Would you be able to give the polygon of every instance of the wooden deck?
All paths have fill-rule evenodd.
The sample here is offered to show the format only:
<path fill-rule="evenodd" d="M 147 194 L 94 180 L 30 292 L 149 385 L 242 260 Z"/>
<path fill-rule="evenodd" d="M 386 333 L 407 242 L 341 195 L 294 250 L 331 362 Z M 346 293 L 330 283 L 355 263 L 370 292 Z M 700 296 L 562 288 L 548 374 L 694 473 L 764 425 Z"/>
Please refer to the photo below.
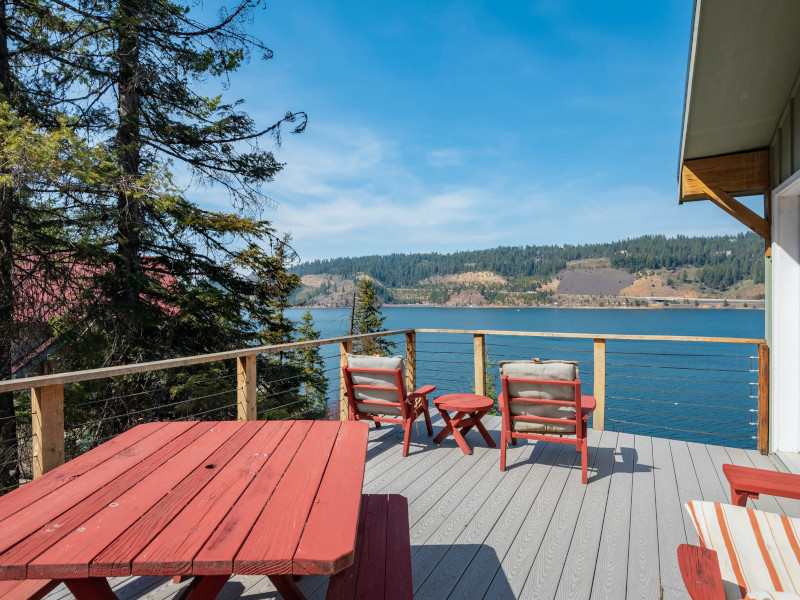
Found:
<path fill-rule="evenodd" d="M 800 454 L 796 453 L 780 452 L 772 455 L 772 458 L 779 470 L 794 474 L 800 474 Z"/>
<path fill-rule="evenodd" d="M 590 484 L 581 485 L 579 454 L 569 445 L 522 442 L 509 450 L 507 472 L 499 472 L 499 450 L 486 448 L 479 434 L 471 431 L 466 438 L 474 448 L 473 456 L 465 456 L 450 438 L 437 447 L 425 433 L 422 422 L 412 437 L 411 454 L 401 458 L 402 430 L 387 426 L 372 430 L 363 491 L 370 493 L 398 493 L 407 496 L 409 503 L 415 598 L 436 600 L 455 599 L 557 598 L 575 600 L 687 598 L 677 568 L 676 549 L 683 542 L 697 543 L 697 536 L 681 505 L 689 500 L 729 501 L 729 493 L 721 468 L 724 463 L 775 469 L 771 459 L 752 451 L 612 432 L 590 432 Z M 187 584 L 176 585 L 163 578 L 129 577 L 111 581 L 120 599 L 143 597 L 152 600 L 171 598 Z M 266 577 L 236 577 L 227 584 L 220 598 L 266 599 L 279 597 Z M 763 497 L 753 505 L 764 510 L 800 517 L 800 501 Z M 327 577 L 305 577 L 299 584 L 311 600 L 324 600 Z M 484 421 L 499 445 L 499 417 L 489 417 Z M 47 597 L 52 600 L 70 596 L 63 585 Z M 435 429 L 442 427 L 441 419 L 434 422 Z"/>

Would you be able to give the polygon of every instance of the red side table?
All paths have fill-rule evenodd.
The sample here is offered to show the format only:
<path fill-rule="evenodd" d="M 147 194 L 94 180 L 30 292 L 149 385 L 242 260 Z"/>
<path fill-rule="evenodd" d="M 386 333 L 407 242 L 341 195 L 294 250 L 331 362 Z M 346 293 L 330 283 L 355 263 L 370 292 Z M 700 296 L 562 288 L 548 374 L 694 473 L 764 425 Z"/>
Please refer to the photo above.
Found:
<path fill-rule="evenodd" d="M 440 396 L 434 400 L 434 405 L 439 411 L 446 424 L 443 430 L 434 438 L 434 442 L 440 443 L 451 433 L 459 446 L 465 454 L 469 455 L 473 452 L 463 437 L 472 427 L 476 427 L 490 447 L 496 447 L 496 444 L 480 420 L 493 408 L 494 401 L 490 398 L 472 394 L 449 394 Z M 455 415 L 451 418 L 448 411 L 455 411 Z"/>

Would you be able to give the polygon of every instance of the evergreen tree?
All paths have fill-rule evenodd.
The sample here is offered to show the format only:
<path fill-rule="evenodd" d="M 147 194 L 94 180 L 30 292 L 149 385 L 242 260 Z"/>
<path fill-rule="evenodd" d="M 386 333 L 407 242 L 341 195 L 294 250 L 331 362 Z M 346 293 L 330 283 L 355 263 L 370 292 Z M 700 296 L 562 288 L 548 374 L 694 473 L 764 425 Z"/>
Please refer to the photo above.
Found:
<path fill-rule="evenodd" d="M 328 398 L 328 381 L 325 375 L 325 369 L 319 346 L 297 350 L 295 359 L 303 374 L 303 395 L 306 402 L 305 410 L 317 417 L 324 417 Z M 310 310 L 306 308 L 297 330 L 298 336 L 297 341 L 307 341 L 320 339 L 320 332 L 314 329 L 314 321 Z"/>
<path fill-rule="evenodd" d="M 294 131 L 303 131 L 306 115 L 290 113 L 273 125 L 261 128 L 241 107 L 241 101 L 227 102 L 222 98 L 199 95 L 198 86 L 209 78 L 225 79 L 255 52 L 269 59 L 270 49 L 245 29 L 257 3 L 241 0 L 221 9 L 217 20 L 202 22 L 203 7 L 165 0 L 88 0 L 79 6 L 64 8 L 91 19 L 96 28 L 105 32 L 91 58 L 91 81 L 106 81 L 106 93 L 89 96 L 85 102 L 94 106 L 95 118 L 86 135 L 113 148 L 115 167 L 111 177 L 94 190 L 94 231 L 104 237 L 106 251 L 94 254 L 90 288 L 102 291 L 84 305 L 93 327 L 87 334 L 97 351 L 83 360 L 112 364 L 186 353 L 205 352 L 288 338 L 280 307 L 286 287 L 296 286 L 297 277 L 286 275 L 290 251 L 277 255 L 287 244 L 260 215 L 270 202 L 261 189 L 282 168 L 271 152 L 260 147 L 264 139 L 278 139 L 282 122 L 299 122 Z M 234 211 L 213 212 L 200 208 L 174 180 L 172 167 L 188 173 L 199 185 L 215 185 L 228 192 Z"/>
<path fill-rule="evenodd" d="M 16 352 L 28 350 L 47 337 L 47 324 L 39 317 L 50 312 L 40 305 L 44 295 L 38 294 L 45 280 L 55 281 L 62 288 L 73 285 L 71 261 L 81 244 L 69 238 L 77 195 L 88 181 L 94 164 L 105 164 L 97 156 L 87 161 L 86 148 L 67 126 L 62 105 L 70 101 L 77 82 L 86 91 L 85 70 L 80 61 L 71 61 L 67 55 L 79 49 L 86 52 L 86 36 L 93 28 L 81 18 L 69 19 L 57 4 L 39 0 L 7 0 L 0 7 L 0 135 L 2 139 L 2 163 L 0 167 L 0 379 L 10 379 Z M 0 488 L 14 487 L 18 480 L 16 428 L 13 393 L 0 394 Z M 57 301 L 58 297 L 47 294 L 49 301 Z"/>
<path fill-rule="evenodd" d="M 386 317 L 381 312 L 382 301 L 379 296 L 377 287 L 374 281 L 368 277 L 364 277 L 358 283 L 356 289 L 354 324 L 353 334 L 371 333 L 386 331 L 384 324 Z M 373 338 L 364 340 L 355 340 L 354 345 L 354 351 L 358 354 L 387 356 L 396 348 L 396 344 L 384 338 Z"/>
<path fill-rule="evenodd" d="M 85 0 L 79 4 L 60 3 L 66 19 L 87 22 L 83 32 L 92 51 L 75 51 L 69 56 L 84 67 L 84 95 L 70 101 L 70 114 L 80 116 L 80 130 L 91 143 L 107 150 L 112 159 L 109 170 L 88 183 L 81 196 L 84 222 L 74 236 L 86 241 L 87 249 L 81 257 L 82 293 L 75 298 L 73 310 L 53 320 L 56 335 L 66 342 L 56 359 L 60 371 L 210 352 L 293 339 L 283 311 L 299 277 L 286 272 L 294 253 L 261 214 L 271 204 L 262 189 L 283 167 L 263 144 L 279 142 L 280 127 L 294 122 L 293 132 L 302 132 L 306 121 L 304 113 L 288 113 L 272 125 L 260 126 L 242 108 L 242 101 L 201 95 L 198 90 L 208 79 L 220 80 L 225 89 L 227 77 L 254 53 L 268 59 L 272 54 L 262 41 L 246 31 L 257 2 L 238 0 L 220 8 L 218 19 L 206 19 L 201 5 L 163 0 Z M 102 417 L 102 426 L 67 441 L 77 448 L 121 431 L 143 418 L 183 418 L 199 413 L 208 418 L 230 418 L 235 395 L 228 366 L 214 364 L 68 386 L 66 400 L 67 421 L 91 422 Z M 259 388 L 261 403 L 287 416 L 298 398 L 295 368 L 287 356 L 259 358 Z M 215 212 L 198 207 L 175 172 L 199 185 L 215 186 L 230 197 L 231 210 Z"/>

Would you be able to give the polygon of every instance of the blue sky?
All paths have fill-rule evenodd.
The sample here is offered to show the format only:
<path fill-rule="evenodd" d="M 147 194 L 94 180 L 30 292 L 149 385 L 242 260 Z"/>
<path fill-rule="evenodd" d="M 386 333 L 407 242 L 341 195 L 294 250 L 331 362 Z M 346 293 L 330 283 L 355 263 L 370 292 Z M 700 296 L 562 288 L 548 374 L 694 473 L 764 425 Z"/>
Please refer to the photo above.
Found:
<path fill-rule="evenodd" d="M 276 206 L 265 215 L 280 232 L 290 232 L 301 259 L 397 252 L 448 251 L 508 245 L 598 242 L 651 233 L 717 234 L 743 231 L 737 222 L 706 202 L 678 206 L 676 174 L 692 0 L 611 2 L 554 0 L 481 2 L 313 0 L 272 0 L 254 15 L 252 30 L 276 52 L 274 60 L 251 62 L 232 78 L 230 95 L 246 99 L 245 108 L 264 124 L 272 123 L 288 110 L 308 112 L 310 124 L 302 135 L 286 135 L 275 154 L 287 166 L 266 189 Z M 222 192 L 197 191 L 199 201 L 212 207 L 226 205 Z"/>

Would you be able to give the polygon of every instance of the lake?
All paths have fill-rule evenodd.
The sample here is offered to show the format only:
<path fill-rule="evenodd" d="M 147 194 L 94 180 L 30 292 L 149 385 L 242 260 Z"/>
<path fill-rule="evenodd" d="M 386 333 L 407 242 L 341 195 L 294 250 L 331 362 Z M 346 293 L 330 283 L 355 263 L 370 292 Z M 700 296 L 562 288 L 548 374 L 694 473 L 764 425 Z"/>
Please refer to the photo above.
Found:
<path fill-rule="evenodd" d="M 607 346 L 606 429 L 744 448 L 756 448 L 757 349 L 755 345 L 609 340 Z M 764 312 L 760 310 L 690 309 L 600 309 L 384 307 L 386 329 L 453 329 L 527 331 L 605 334 L 633 334 L 764 338 Z M 438 393 L 469 392 L 473 389 L 472 335 L 419 334 L 417 341 L 417 384 L 436 384 Z M 486 343 L 495 387 L 499 389 L 496 361 L 535 358 L 577 360 L 584 393 L 592 394 L 593 342 L 587 339 L 487 336 Z M 316 327 L 324 337 L 336 337 L 348 333 L 350 309 L 312 309 Z M 327 373 L 331 380 L 331 401 L 335 401 L 338 384 L 338 347 L 323 347 Z M 298 321 L 304 309 L 290 309 L 288 317 Z M 399 337 L 397 353 L 403 353 L 403 337 Z"/>

